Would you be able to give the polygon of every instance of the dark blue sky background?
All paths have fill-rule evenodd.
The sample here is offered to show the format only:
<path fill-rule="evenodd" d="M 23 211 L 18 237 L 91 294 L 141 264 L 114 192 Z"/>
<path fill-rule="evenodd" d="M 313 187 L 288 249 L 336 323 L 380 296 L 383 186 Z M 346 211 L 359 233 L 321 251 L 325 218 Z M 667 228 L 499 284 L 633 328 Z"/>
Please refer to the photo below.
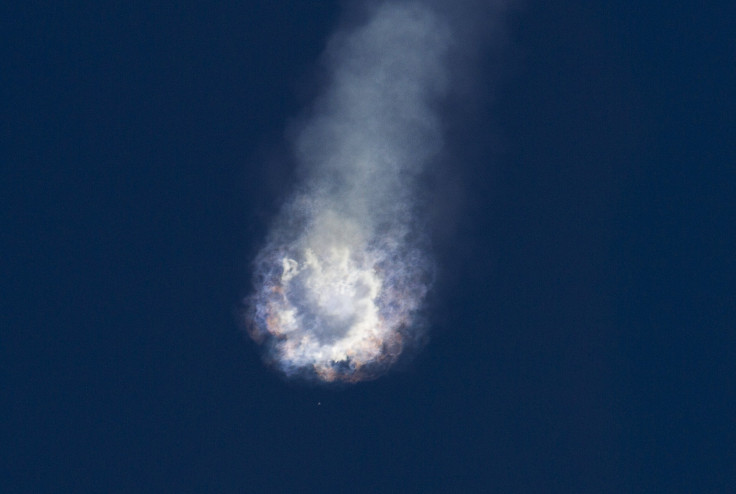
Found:
<path fill-rule="evenodd" d="M 433 340 L 407 370 L 339 392 L 288 385 L 261 365 L 256 349 L 239 331 L 233 309 L 249 288 L 249 263 L 290 181 L 291 163 L 282 133 L 319 89 L 314 65 L 340 15 L 339 3 L 270 1 L 224 5 L 207 2 L 7 2 L 0 10 L 0 132 L 2 188 L 2 418 L 0 492 L 727 492 L 736 484 L 736 324 L 734 187 L 736 140 L 734 8 L 726 2 L 529 2 L 507 22 L 509 43 L 501 58 L 491 57 L 481 66 L 477 109 L 449 126 L 453 191 L 463 196 L 446 215 L 436 253 L 445 270 L 430 307 Z"/>

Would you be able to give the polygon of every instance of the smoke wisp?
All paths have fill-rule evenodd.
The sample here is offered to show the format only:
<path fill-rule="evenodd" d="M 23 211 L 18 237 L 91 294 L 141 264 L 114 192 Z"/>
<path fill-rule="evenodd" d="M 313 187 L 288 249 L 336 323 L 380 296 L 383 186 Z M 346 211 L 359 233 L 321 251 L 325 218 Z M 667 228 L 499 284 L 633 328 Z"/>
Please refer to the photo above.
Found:
<path fill-rule="evenodd" d="M 454 39 L 452 29 L 429 5 L 419 2 L 384 2 L 373 7 L 362 24 L 334 35 L 325 55 L 330 76 L 328 85 L 299 131 L 294 146 L 302 180 L 272 226 L 267 241 L 255 261 L 255 292 L 248 300 L 251 338 L 264 346 L 266 360 L 287 376 L 327 382 L 352 382 L 373 379 L 385 372 L 405 350 L 423 339 L 419 313 L 432 280 L 432 266 L 417 206 L 417 185 L 420 175 L 442 149 L 442 126 L 434 106 L 446 93 L 451 80 L 449 57 Z"/>

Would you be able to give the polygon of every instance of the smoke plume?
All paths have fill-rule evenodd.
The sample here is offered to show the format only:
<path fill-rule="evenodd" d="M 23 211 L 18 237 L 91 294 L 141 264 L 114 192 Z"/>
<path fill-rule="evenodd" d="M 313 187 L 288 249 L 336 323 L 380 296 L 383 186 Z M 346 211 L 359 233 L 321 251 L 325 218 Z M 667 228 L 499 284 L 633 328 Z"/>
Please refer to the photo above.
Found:
<path fill-rule="evenodd" d="M 248 300 L 249 333 L 254 340 L 264 346 L 266 360 L 287 376 L 330 382 L 353 382 L 376 378 L 396 362 L 400 355 L 423 340 L 422 303 L 431 285 L 433 269 L 418 196 L 419 180 L 443 147 L 442 125 L 436 108 L 452 86 L 452 57 L 463 34 L 429 2 L 385 1 L 366 9 L 364 21 L 334 35 L 325 54 L 329 77 L 327 86 L 300 128 L 293 148 L 302 178 L 272 226 L 265 244 L 255 260 L 255 292 Z"/>

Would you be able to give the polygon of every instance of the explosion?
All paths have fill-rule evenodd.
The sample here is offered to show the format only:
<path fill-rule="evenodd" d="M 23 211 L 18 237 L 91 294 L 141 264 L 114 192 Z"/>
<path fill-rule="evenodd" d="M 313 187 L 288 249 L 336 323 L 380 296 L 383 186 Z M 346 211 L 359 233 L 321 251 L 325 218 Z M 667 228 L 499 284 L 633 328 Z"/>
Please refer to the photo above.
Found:
<path fill-rule="evenodd" d="M 462 30 L 454 30 L 427 2 L 387 1 L 369 4 L 362 22 L 339 31 L 330 41 L 323 59 L 329 76 L 327 87 L 303 121 L 295 140 L 294 152 L 301 180 L 273 223 L 265 245 L 255 259 L 255 292 L 247 301 L 250 336 L 264 348 L 266 361 L 288 376 L 327 382 L 353 382 L 377 378 L 423 338 L 420 311 L 434 274 L 420 202 L 420 178 L 442 149 L 442 128 L 436 106 L 446 95 L 451 77 L 451 51 L 461 45 Z M 458 11 L 455 4 L 446 13 Z"/>

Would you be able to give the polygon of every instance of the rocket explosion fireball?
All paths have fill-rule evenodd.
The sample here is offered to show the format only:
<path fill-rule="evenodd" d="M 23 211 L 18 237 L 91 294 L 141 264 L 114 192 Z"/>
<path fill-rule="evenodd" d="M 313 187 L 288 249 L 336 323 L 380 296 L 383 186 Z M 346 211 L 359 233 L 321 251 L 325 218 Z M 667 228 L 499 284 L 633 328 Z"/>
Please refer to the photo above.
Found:
<path fill-rule="evenodd" d="M 258 341 L 269 338 L 276 365 L 289 376 L 296 374 L 328 381 L 352 382 L 376 377 L 398 358 L 404 346 L 417 337 L 413 316 L 427 290 L 427 265 L 418 252 L 401 252 L 402 246 L 395 238 L 375 236 L 371 240 L 364 238 L 358 224 L 332 211 L 326 211 L 316 218 L 305 236 L 290 246 L 277 246 L 263 251 L 258 261 L 261 271 L 262 285 L 255 300 L 254 329 L 252 336 Z"/>

